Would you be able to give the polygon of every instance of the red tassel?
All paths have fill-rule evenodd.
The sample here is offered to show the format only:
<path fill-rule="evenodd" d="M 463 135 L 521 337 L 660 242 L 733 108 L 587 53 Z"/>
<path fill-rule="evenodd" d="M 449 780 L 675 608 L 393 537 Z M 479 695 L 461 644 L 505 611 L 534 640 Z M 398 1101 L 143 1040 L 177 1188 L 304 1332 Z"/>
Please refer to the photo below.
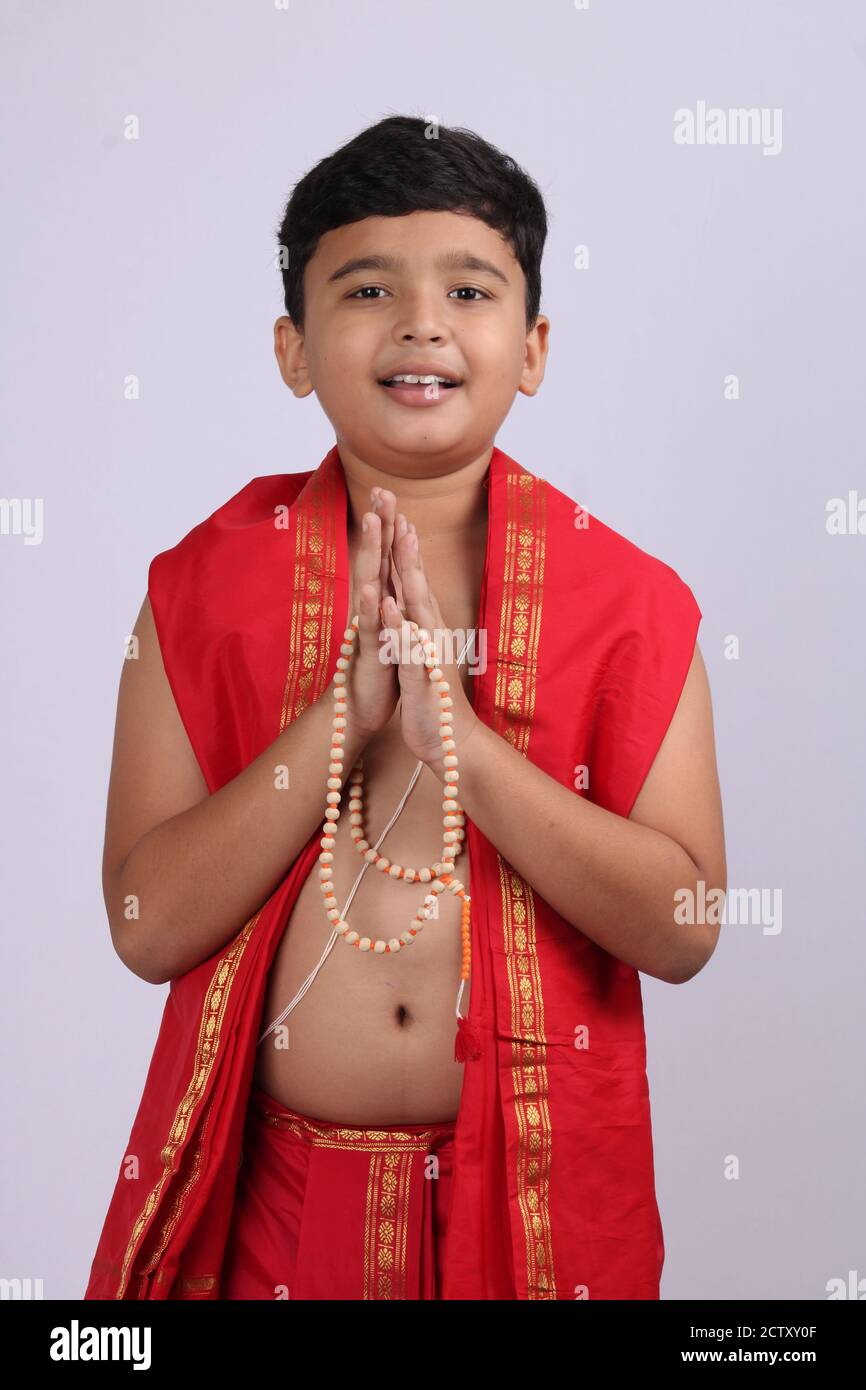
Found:
<path fill-rule="evenodd" d="M 455 1045 L 454 1056 L 456 1062 L 477 1061 L 481 1055 L 481 1040 L 476 1028 L 467 1018 L 459 1017 Z"/>

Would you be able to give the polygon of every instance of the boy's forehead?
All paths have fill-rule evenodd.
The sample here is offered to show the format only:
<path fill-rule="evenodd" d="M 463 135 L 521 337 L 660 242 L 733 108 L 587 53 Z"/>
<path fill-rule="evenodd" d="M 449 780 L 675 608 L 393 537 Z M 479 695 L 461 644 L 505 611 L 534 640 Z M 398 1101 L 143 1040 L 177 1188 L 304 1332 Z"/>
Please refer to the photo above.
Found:
<path fill-rule="evenodd" d="M 517 286 L 523 274 L 510 245 L 495 229 L 472 215 L 441 211 L 423 211 L 395 217 L 371 216 L 333 229 L 322 235 L 307 267 L 320 281 L 327 282 L 352 272 L 345 267 L 414 271 L 429 268 L 473 269 L 486 270 L 504 285 Z M 366 267 L 353 265 L 360 259 L 370 262 Z"/>

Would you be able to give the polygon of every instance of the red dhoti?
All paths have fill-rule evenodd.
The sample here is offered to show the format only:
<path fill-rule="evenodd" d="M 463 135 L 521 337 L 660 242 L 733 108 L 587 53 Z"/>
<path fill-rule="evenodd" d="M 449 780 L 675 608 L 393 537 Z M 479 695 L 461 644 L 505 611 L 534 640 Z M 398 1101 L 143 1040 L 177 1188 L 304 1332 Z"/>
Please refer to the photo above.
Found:
<path fill-rule="evenodd" d="M 251 1091 L 231 1223 L 220 1282 L 220 1299 L 439 1300 L 452 1179 L 455 1122 L 364 1128 L 321 1121 L 291 1110 L 254 1084 Z"/>

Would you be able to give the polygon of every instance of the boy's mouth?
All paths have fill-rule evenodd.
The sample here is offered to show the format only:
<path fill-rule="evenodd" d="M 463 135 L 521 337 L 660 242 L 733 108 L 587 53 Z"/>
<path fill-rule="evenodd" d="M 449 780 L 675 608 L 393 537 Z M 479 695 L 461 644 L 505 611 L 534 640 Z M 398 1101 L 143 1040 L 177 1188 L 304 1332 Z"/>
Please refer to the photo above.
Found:
<path fill-rule="evenodd" d="M 378 383 L 384 387 L 395 400 L 401 403 L 417 407 L 437 404 L 447 393 L 459 388 L 462 384 L 459 380 L 431 374 L 421 376 L 407 373 L 399 374 L 395 378 L 381 379 Z"/>

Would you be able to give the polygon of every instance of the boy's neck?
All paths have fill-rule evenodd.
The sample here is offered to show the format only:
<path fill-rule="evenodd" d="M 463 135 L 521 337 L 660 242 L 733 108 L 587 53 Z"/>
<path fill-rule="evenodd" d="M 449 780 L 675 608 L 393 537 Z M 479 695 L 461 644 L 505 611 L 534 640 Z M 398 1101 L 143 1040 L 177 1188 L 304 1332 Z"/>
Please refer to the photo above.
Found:
<path fill-rule="evenodd" d="M 488 516 L 488 493 L 484 485 L 492 453 L 492 446 L 476 459 L 450 472 L 427 477 L 401 476 L 378 469 L 338 445 L 346 482 L 348 498 L 347 527 L 350 541 L 360 537 L 361 518 L 370 509 L 370 489 L 377 486 L 391 490 L 396 496 L 396 512 L 402 512 L 415 526 L 422 544 L 426 538 L 438 537 L 445 541 L 450 534 L 455 541 L 482 528 Z"/>

